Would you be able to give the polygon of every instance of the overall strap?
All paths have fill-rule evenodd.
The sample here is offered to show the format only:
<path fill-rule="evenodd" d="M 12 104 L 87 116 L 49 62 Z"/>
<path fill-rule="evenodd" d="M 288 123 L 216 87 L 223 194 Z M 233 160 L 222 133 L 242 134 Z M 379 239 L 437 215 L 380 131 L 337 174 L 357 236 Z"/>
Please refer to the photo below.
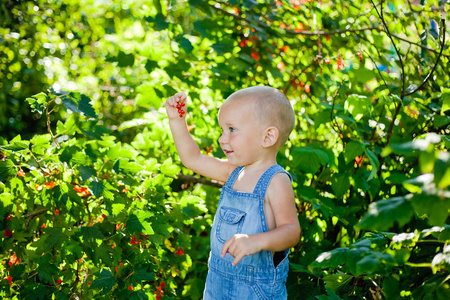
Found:
<path fill-rule="evenodd" d="M 233 186 L 242 169 L 243 169 L 243 166 L 239 166 L 235 168 L 230 175 L 225 184 L 225 186 L 229 187 L 231 189 Z"/>
<path fill-rule="evenodd" d="M 292 181 L 292 176 L 279 165 L 274 165 L 265 171 L 265 172 L 261 177 L 258 182 L 253 192 L 254 194 L 265 195 L 266 191 L 271 180 L 275 174 L 280 173 L 284 173 L 288 175 L 291 181 Z"/>

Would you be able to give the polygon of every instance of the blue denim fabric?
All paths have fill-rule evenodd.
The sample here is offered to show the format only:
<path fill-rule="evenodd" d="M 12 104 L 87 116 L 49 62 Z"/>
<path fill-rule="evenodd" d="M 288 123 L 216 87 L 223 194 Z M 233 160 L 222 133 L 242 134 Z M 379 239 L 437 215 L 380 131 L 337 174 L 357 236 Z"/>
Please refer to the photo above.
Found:
<path fill-rule="evenodd" d="M 245 256 L 236 266 L 232 266 L 233 257 L 229 253 L 223 258 L 219 255 L 224 243 L 235 234 L 242 233 L 249 235 L 268 231 L 264 210 L 264 201 L 267 188 L 273 176 L 278 173 L 283 172 L 289 175 L 280 165 L 273 165 L 262 175 L 252 193 L 236 192 L 232 188 L 243 167 L 236 168 L 230 176 L 222 189 L 216 214 L 213 223 L 211 233 L 211 251 L 208 264 L 209 268 L 203 299 L 228 299 L 288 299 L 285 285 L 289 267 L 288 255 L 289 250 L 284 251 L 284 258 L 275 268 L 271 251 L 261 251 L 253 255 Z"/>

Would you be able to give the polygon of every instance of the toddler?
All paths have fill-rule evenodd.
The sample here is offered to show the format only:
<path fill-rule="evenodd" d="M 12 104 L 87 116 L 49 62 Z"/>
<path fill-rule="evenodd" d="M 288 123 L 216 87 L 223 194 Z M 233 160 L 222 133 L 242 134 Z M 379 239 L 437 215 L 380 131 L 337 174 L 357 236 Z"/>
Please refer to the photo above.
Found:
<path fill-rule="evenodd" d="M 300 235 L 300 227 L 296 211 L 294 196 L 290 175 L 276 161 L 276 156 L 279 149 L 286 141 L 294 127 L 295 115 L 292 107 L 286 96 L 279 90 L 264 86 L 254 86 L 237 91 L 226 99 L 219 111 L 218 118 L 222 132 L 219 143 L 227 159 L 223 160 L 201 154 L 198 146 L 189 133 L 185 119 L 186 105 L 186 94 L 178 93 L 166 101 L 165 105 L 176 149 L 184 166 L 201 175 L 224 182 L 211 232 L 211 251 L 208 265 L 209 269 L 203 299 L 287 299 L 287 294 L 285 285 L 289 266 L 288 257 L 289 249 L 298 243 Z"/>

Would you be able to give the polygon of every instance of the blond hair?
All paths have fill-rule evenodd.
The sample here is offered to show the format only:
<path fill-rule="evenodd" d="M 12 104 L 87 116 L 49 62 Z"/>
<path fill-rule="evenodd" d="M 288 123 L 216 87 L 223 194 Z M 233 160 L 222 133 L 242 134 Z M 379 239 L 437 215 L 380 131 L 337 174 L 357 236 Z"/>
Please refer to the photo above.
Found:
<path fill-rule="evenodd" d="M 277 89 L 266 86 L 255 86 L 251 87 L 245 88 L 235 92 L 228 97 L 226 101 L 232 101 L 242 99 L 254 100 L 255 114 L 260 121 L 265 126 L 273 126 L 277 128 L 279 132 L 279 137 L 276 144 L 280 147 L 288 140 L 290 134 L 294 128 L 295 124 L 295 112 L 289 100 L 284 93 Z"/>

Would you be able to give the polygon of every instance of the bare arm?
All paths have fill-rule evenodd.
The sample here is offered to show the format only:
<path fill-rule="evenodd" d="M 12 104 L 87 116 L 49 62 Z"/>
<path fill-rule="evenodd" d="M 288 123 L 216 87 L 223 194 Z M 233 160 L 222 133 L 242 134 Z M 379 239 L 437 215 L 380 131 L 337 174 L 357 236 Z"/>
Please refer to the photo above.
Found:
<path fill-rule="evenodd" d="M 220 160 L 216 158 L 202 154 L 198 146 L 190 134 L 187 125 L 185 118 L 186 106 L 186 95 L 183 93 L 178 93 L 167 100 L 165 106 L 169 120 L 169 124 L 177 151 L 184 166 L 189 169 L 203 176 L 221 181 L 226 181 L 234 167 L 225 160 Z M 181 109 L 184 113 L 179 113 Z"/>
<path fill-rule="evenodd" d="M 238 234 L 226 241 L 222 249 L 222 257 L 228 252 L 234 257 L 233 265 L 235 265 L 245 256 L 254 254 L 260 251 L 281 251 L 287 249 L 296 245 L 300 238 L 300 227 L 297 214 L 292 186 L 288 177 L 283 174 L 276 174 L 272 180 L 267 191 L 268 200 L 274 215 L 276 225 L 275 229 L 265 232 L 252 235 L 242 234 Z"/>

